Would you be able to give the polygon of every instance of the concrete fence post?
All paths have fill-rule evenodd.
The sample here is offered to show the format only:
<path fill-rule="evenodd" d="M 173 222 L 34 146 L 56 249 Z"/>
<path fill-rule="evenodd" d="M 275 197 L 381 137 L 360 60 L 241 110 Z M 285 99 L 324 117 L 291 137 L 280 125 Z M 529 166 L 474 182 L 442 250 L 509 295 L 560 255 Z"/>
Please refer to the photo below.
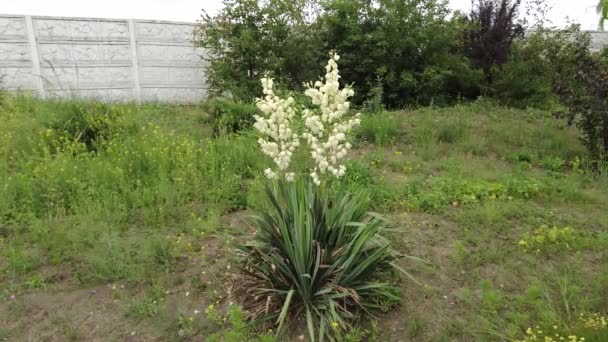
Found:
<path fill-rule="evenodd" d="M 46 98 L 46 94 L 43 80 L 43 76 L 41 72 L 40 61 L 37 42 L 36 37 L 32 16 L 28 15 L 25 17 L 26 29 L 26 33 L 28 38 L 28 42 L 30 50 L 30 56 L 32 64 L 32 74 L 36 76 L 36 82 L 35 86 L 38 93 L 41 98 Z"/>
<path fill-rule="evenodd" d="M 132 68 L 134 84 L 134 93 L 137 103 L 141 103 L 142 98 L 141 95 L 141 87 L 139 75 L 139 64 L 137 47 L 136 34 L 136 24 L 134 19 L 129 19 L 128 22 L 130 37 L 130 43 L 132 64 Z"/>

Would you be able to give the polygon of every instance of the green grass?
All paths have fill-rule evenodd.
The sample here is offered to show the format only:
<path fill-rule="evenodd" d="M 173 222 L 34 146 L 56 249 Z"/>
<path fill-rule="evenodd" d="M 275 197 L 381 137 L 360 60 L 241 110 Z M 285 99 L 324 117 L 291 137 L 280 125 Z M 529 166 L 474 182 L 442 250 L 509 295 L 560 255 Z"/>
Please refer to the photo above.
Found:
<path fill-rule="evenodd" d="M 40 101 L 25 97 L 4 97 L 0 103 L 0 290 L 0 338 L 23 340 L 33 332 L 51 334 L 51 339 L 92 339 L 125 340 L 133 331 L 143 339 L 184 340 L 210 336 L 217 339 L 253 339 L 254 333 L 244 328 L 238 312 L 229 310 L 229 292 L 239 258 L 233 250 L 234 242 L 250 240 L 252 231 L 245 218 L 253 210 L 264 209 L 262 170 L 270 164 L 257 147 L 255 132 L 245 129 L 236 134 L 218 134 L 203 107 Z M 446 108 L 380 113 L 364 117 L 345 177 L 338 185 L 348 190 L 367 193 L 373 209 L 391 219 L 393 248 L 428 262 L 403 264 L 421 284 L 402 278 L 402 303 L 397 309 L 378 316 L 377 326 L 363 321 L 343 338 L 347 340 L 399 340 L 406 336 L 417 341 L 523 340 L 527 327 L 584 333 L 600 342 L 607 332 L 595 332 L 581 325 L 578 315 L 608 312 L 608 202 L 608 172 L 592 173 L 586 169 L 585 149 L 577 139 L 578 132 L 543 111 L 510 109 L 480 102 Z M 540 247 L 524 249 L 518 243 L 541 227 L 571 227 L 575 232 L 566 238 L 544 240 Z M 83 315 L 99 309 L 97 299 L 106 304 L 98 317 Z M 51 312 L 32 323 L 31 312 Z M 295 164 L 303 168 L 307 166 L 302 155 L 294 156 Z M 213 315 L 206 314 L 211 304 L 215 307 Z M 88 324 L 99 326 L 100 330 L 91 331 Z M 289 338 L 298 339 L 304 328 Z"/>

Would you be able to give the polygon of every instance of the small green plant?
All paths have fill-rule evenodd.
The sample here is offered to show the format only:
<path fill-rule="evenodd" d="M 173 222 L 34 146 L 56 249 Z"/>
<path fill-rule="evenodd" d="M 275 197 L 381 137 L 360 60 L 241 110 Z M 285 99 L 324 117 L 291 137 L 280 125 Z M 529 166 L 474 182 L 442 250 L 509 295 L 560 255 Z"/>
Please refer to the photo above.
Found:
<path fill-rule="evenodd" d="M 530 250 L 539 251 L 553 248 L 571 248 L 573 243 L 578 238 L 578 233 L 573 229 L 569 227 L 558 228 L 558 227 L 550 227 L 543 225 L 532 233 L 525 233 L 517 244 L 526 250 Z"/>
<path fill-rule="evenodd" d="M 459 240 L 455 240 L 453 243 L 453 248 L 452 257 L 454 261 L 457 265 L 462 265 L 464 262 L 468 253 L 468 252 L 463 242 Z"/>
<path fill-rule="evenodd" d="M 558 172 L 562 171 L 566 163 L 562 158 L 556 157 L 546 157 L 542 159 L 541 164 L 544 169 L 554 172 Z"/>
<path fill-rule="evenodd" d="M 421 335 L 421 334 L 424 330 L 426 323 L 423 319 L 418 318 L 414 318 L 416 319 L 411 320 L 409 325 L 408 326 L 408 336 L 411 338 L 415 338 Z"/>
<path fill-rule="evenodd" d="M 47 286 L 46 280 L 43 276 L 39 275 L 34 275 L 25 281 L 24 286 L 28 289 L 38 289 L 43 288 Z"/>
<path fill-rule="evenodd" d="M 237 342 L 241 341 L 254 342 L 273 342 L 277 340 L 272 335 L 266 334 L 259 334 L 252 330 L 252 326 L 246 321 L 246 316 L 240 308 L 235 305 L 231 305 L 225 318 L 218 314 L 217 309 L 207 310 L 207 318 L 218 326 L 222 331 L 218 333 L 215 333 L 207 337 L 206 341 L 213 342 Z"/>
<path fill-rule="evenodd" d="M 439 142 L 448 143 L 452 144 L 458 142 L 465 134 L 465 130 L 463 124 L 460 122 L 448 122 L 448 123 L 440 125 L 437 132 L 437 138 Z"/>
<path fill-rule="evenodd" d="M 165 296 L 165 292 L 163 288 L 157 285 L 155 285 L 146 292 L 143 297 L 137 299 L 130 305 L 129 310 L 129 314 L 135 317 L 140 318 L 152 317 L 156 315 L 159 311 L 163 303 Z"/>

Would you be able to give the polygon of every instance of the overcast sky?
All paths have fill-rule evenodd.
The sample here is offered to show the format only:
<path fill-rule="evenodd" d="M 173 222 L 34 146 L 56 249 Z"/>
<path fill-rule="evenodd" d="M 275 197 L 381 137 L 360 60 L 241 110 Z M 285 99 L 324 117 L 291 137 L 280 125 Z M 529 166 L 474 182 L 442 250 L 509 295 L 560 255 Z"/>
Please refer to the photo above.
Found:
<path fill-rule="evenodd" d="M 221 0 L 0 0 L 0 14 L 21 14 L 63 16 L 152 19 L 193 22 L 198 19 L 203 8 L 213 14 L 221 5 Z M 566 17 L 571 21 L 581 23 L 584 29 L 597 29 L 598 17 L 595 11 L 595 6 L 598 0 L 546 0 L 553 8 L 549 16 L 552 22 L 557 25 L 564 25 L 567 21 Z M 471 0 L 450 0 L 451 6 L 455 9 L 462 9 L 466 11 L 470 8 Z"/>

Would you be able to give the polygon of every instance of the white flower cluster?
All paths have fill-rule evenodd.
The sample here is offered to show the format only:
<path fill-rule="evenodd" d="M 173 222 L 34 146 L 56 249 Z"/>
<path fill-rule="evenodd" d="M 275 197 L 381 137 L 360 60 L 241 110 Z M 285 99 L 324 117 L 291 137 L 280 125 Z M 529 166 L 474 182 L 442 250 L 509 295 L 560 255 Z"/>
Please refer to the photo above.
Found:
<path fill-rule="evenodd" d="M 263 172 L 270 179 L 276 179 L 283 175 L 287 181 L 293 181 L 294 177 L 294 172 L 287 172 L 291 159 L 293 153 L 299 145 L 299 137 L 291 129 L 291 121 L 295 115 L 295 111 L 293 107 L 294 99 L 290 97 L 283 99 L 275 95 L 273 89 L 273 80 L 270 78 L 262 78 L 261 81 L 263 88 L 264 97 L 256 100 L 256 105 L 265 116 L 254 115 L 256 122 L 253 126 L 263 135 L 258 141 L 264 154 L 272 158 L 277 167 L 278 171 L 273 171 L 270 167 Z"/>
<path fill-rule="evenodd" d="M 304 131 L 302 135 L 310 145 L 312 158 L 315 166 L 310 175 L 316 185 L 321 185 L 320 177 L 327 173 L 337 177 L 344 176 L 346 168 L 341 162 L 352 147 L 347 138 L 352 129 L 360 124 L 359 114 L 349 118 L 345 117 L 350 107 L 349 99 L 355 94 L 351 87 L 340 89 L 338 64 L 339 55 L 332 53 L 326 67 L 324 82 L 318 81 L 313 84 L 308 84 L 305 93 L 319 109 L 313 110 L 306 109 L 301 113 L 304 120 Z M 283 176 L 289 181 L 293 181 L 295 174 L 287 171 L 293 154 L 299 145 L 299 136 L 291 130 L 291 123 L 295 115 L 293 98 L 282 99 L 273 93 L 273 79 L 266 77 L 261 80 L 264 96 L 256 101 L 257 106 L 265 116 L 255 115 L 256 122 L 253 126 L 263 135 L 258 141 L 264 153 L 272 158 L 279 171 L 268 168 L 264 172 L 269 179 L 277 179 Z"/>
<path fill-rule="evenodd" d="M 348 99 L 355 94 L 351 87 L 340 89 L 338 64 L 339 55 L 332 53 L 326 67 L 325 82 L 318 81 L 314 84 L 308 84 L 305 94 L 312 99 L 313 104 L 319 106 L 320 112 L 305 109 L 302 114 L 305 121 L 305 130 L 303 136 L 311 147 L 311 155 L 316 165 L 312 171 L 311 176 L 316 185 L 320 185 L 320 176 L 328 172 L 337 178 L 345 175 L 346 167 L 340 163 L 352 146 L 347 140 L 349 133 L 360 124 L 359 113 L 351 118 L 345 118 L 351 105 Z"/>

